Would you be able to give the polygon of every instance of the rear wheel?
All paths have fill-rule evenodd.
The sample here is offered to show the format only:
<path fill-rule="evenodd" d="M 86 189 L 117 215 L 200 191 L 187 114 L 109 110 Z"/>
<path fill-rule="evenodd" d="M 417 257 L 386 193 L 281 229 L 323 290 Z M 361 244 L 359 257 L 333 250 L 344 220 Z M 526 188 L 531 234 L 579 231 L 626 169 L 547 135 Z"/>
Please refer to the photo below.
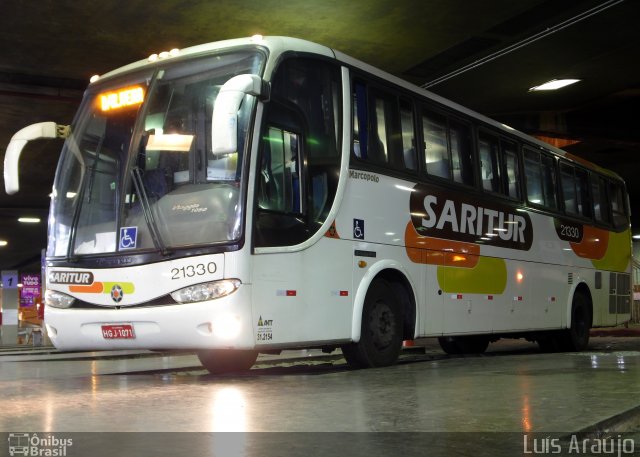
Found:
<path fill-rule="evenodd" d="M 349 365 L 359 368 L 378 367 L 391 365 L 396 362 L 402 348 L 402 312 L 389 284 L 385 281 L 378 279 L 371 284 L 365 298 L 362 319 L 360 341 L 343 346 L 342 351 Z"/>
<path fill-rule="evenodd" d="M 571 324 L 569 328 L 564 330 L 559 340 L 561 349 L 565 351 L 575 352 L 585 350 L 588 346 L 591 325 L 592 323 L 592 313 L 591 304 L 587 296 L 580 292 L 576 292 L 573 297 L 571 317 Z"/>
<path fill-rule="evenodd" d="M 258 351 L 248 350 L 217 349 L 213 350 L 206 350 L 198 351 L 197 355 L 203 366 L 212 374 L 220 374 L 230 372 L 246 371 L 252 367 L 256 360 L 258 355 Z"/>

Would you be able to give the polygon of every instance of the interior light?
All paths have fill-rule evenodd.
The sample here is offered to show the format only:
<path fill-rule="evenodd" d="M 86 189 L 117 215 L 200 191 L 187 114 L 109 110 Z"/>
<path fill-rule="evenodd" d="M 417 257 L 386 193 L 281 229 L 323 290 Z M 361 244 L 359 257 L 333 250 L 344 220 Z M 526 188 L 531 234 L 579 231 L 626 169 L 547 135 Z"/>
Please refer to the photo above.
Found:
<path fill-rule="evenodd" d="M 7 246 L 8 242 L 5 240 L 0 240 L 0 247 Z"/>
<path fill-rule="evenodd" d="M 576 79 L 554 79 L 537 86 L 531 87 L 528 91 L 541 91 L 556 90 L 581 81 L 582 80 Z"/>
<path fill-rule="evenodd" d="M 636 240 L 640 240 L 640 234 L 635 234 L 637 235 L 633 235 L 632 238 Z"/>
<path fill-rule="evenodd" d="M 170 134 L 165 134 L 157 135 L 153 134 L 149 136 L 146 148 L 147 151 L 164 151 L 187 152 L 191 149 L 191 145 L 194 138 L 194 135 Z"/>
<path fill-rule="evenodd" d="M 22 217 L 18 219 L 19 222 L 24 223 L 38 223 L 41 221 L 40 218 L 28 217 Z"/>

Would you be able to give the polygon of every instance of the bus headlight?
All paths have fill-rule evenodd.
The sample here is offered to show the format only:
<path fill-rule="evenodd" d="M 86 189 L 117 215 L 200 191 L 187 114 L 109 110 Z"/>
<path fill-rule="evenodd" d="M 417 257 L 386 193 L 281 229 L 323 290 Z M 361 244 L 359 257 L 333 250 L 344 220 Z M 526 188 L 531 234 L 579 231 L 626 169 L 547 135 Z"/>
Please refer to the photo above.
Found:
<path fill-rule="evenodd" d="M 237 279 L 226 279 L 189 286 L 178 290 L 171 293 L 171 297 L 180 304 L 198 302 L 220 298 L 235 292 L 241 284 L 241 281 Z"/>
<path fill-rule="evenodd" d="M 64 293 L 52 290 L 46 290 L 45 295 L 45 304 L 52 307 L 57 308 L 69 308 L 75 302 L 75 298 L 71 296 Z"/>

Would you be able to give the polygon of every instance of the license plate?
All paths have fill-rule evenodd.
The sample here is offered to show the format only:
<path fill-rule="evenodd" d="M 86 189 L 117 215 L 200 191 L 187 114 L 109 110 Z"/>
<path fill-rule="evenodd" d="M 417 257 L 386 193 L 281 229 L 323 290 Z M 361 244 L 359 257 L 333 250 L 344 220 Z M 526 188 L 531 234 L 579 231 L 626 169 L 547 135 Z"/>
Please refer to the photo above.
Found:
<path fill-rule="evenodd" d="M 114 325 L 102 325 L 102 334 L 104 339 L 135 339 L 135 335 L 133 325 L 129 324 L 118 324 Z"/>

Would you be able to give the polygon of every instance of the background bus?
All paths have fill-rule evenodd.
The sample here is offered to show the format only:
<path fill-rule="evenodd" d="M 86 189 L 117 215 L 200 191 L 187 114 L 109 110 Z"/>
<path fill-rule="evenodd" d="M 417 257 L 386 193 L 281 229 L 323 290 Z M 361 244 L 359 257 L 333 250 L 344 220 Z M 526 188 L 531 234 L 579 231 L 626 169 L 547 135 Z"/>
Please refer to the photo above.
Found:
<path fill-rule="evenodd" d="M 349 364 L 364 367 L 394 364 L 404 340 L 436 335 L 448 353 L 480 352 L 500 336 L 528 337 L 548 350 L 580 350 L 587 347 L 590 327 L 616 324 L 629 319 L 631 251 L 628 203 L 624 183 L 613 174 L 324 46 L 292 38 L 252 37 L 167 52 L 102 75 L 90 85 L 71 128 L 45 123 L 27 127 L 14 136 L 5 157 L 5 184 L 8 194 L 18 190 L 17 165 L 21 149 L 32 138 L 66 136 L 55 182 L 50 215 L 47 260 L 46 325 L 51 340 L 59 349 L 193 349 L 211 372 L 250 368 L 259 352 L 298 348 L 342 349 Z"/>

